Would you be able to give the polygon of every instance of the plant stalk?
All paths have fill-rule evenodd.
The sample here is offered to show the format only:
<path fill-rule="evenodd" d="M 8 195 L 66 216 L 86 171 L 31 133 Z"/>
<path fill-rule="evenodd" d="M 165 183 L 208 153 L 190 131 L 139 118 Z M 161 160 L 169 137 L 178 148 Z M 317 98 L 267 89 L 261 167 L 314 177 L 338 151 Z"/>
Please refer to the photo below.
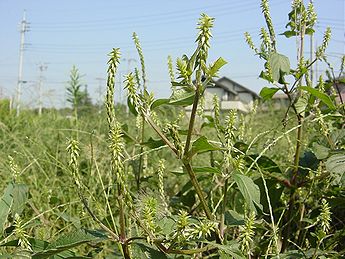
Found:
<path fill-rule="evenodd" d="M 224 241 L 225 224 L 225 214 L 226 208 L 227 194 L 228 182 L 228 178 L 226 178 L 224 183 L 223 190 L 223 196 L 222 207 L 220 223 L 219 232 L 220 230 L 220 236 Z"/>
<path fill-rule="evenodd" d="M 141 145 L 140 152 L 139 164 L 139 168 L 138 172 L 136 176 L 136 181 L 137 189 L 139 192 L 140 186 L 140 178 L 143 172 L 143 157 L 144 147 L 145 146 Z M 141 133 L 141 144 L 144 140 L 145 126 L 144 119 L 145 119 L 143 115 L 142 117 L 143 123 L 142 122 Z"/>
<path fill-rule="evenodd" d="M 203 194 L 203 192 L 197 179 L 194 171 L 189 161 L 183 161 L 184 166 L 187 171 L 190 178 L 192 184 L 200 200 L 200 202 L 205 213 L 207 218 L 210 220 L 213 220 L 214 218 L 208 206 L 205 198 Z"/>

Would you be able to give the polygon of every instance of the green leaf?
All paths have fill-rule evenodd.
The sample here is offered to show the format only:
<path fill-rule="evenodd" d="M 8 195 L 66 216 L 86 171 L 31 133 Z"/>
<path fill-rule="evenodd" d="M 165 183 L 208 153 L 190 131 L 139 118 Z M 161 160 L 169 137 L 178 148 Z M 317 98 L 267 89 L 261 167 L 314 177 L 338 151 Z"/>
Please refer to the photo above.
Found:
<path fill-rule="evenodd" d="M 83 230 L 81 229 L 74 232 L 64 235 L 58 239 L 47 246 L 45 250 L 36 253 L 31 257 L 34 259 L 41 259 L 48 258 L 52 256 L 60 253 L 69 249 L 91 241 L 98 241 L 107 239 L 107 237 L 102 233 L 97 231 Z"/>
<path fill-rule="evenodd" d="M 301 86 L 298 88 L 304 90 L 308 92 L 312 95 L 321 100 L 328 108 L 332 110 L 336 110 L 336 107 L 331 98 L 326 94 L 322 92 L 317 89 L 307 86 Z"/>
<path fill-rule="evenodd" d="M 245 224 L 244 217 L 233 210 L 228 210 L 230 211 L 225 212 L 225 223 L 228 227 L 231 226 L 236 226 L 243 225 Z"/>
<path fill-rule="evenodd" d="M 212 167 L 193 167 L 194 172 L 199 173 L 206 173 L 221 174 L 221 172 L 218 168 Z"/>
<path fill-rule="evenodd" d="M 292 31 L 285 31 L 285 32 L 280 34 L 280 35 L 284 35 L 286 38 L 290 38 L 291 37 L 296 36 L 296 32 Z"/>
<path fill-rule="evenodd" d="M 148 259 L 149 258 L 154 259 L 166 259 L 168 258 L 167 255 L 160 251 L 155 249 L 151 246 L 147 244 L 136 242 L 138 243 L 133 243 L 138 246 L 139 246 L 141 250 L 149 255 Z"/>
<path fill-rule="evenodd" d="M 260 96 L 262 97 L 264 101 L 272 99 L 272 98 L 276 92 L 280 90 L 279 88 L 274 88 L 264 87 L 260 92 Z"/>
<path fill-rule="evenodd" d="M 153 110 L 158 107 L 162 105 L 167 104 L 170 102 L 170 99 L 158 99 L 154 101 L 151 105 L 151 110 Z"/>
<path fill-rule="evenodd" d="M 122 134 L 124 134 L 121 136 L 125 139 L 126 143 L 134 142 L 136 141 L 135 138 L 130 135 L 128 131 L 128 125 L 125 123 L 121 125 Z"/>
<path fill-rule="evenodd" d="M 28 240 L 30 244 L 32 249 L 35 253 L 40 252 L 47 248 L 49 244 L 50 243 L 42 240 L 32 238 L 28 238 Z M 18 247 L 19 245 L 19 241 L 17 238 L 16 240 L 12 240 L 1 245 L 3 247 Z"/>
<path fill-rule="evenodd" d="M 244 259 L 246 258 L 239 249 L 239 243 L 236 241 L 233 240 L 228 242 L 228 244 L 224 245 L 223 245 L 211 242 L 204 242 L 211 245 L 219 249 L 220 251 L 221 257 L 219 258 L 229 258 L 231 256 L 230 258 L 238 259 Z"/>
<path fill-rule="evenodd" d="M 193 104 L 194 100 L 194 98 L 195 94 L 193 93 L 186 92 L 185 94 L 178 99 L 174 99 L 169 102 L 169 105 L 178 106 L 188 106 Z"/>
<path fill-rule="evenodd" d="M 325 164 L 327 171 L 328 171 L 337 175 L 339 175 L 340 180 L 340 184 L 343 186 L 345 186 L 345 155 L 344 153 L 342 154 L 336 154 L 331 156 L 326 160 Z"/>
<path fill-rule="evenodd" d="M 266 156 L 260 156 L 260 157 L 254 165 L 253 168 L 255 168 L 259 167 L 262 171 L 266 171 L 272 173 L 277 173 L 281 174 L 282 172 L 278 165 L 270 158 Z M 254 154 L 252 155 L 246 156 L 245 159 L 247 161 L 248 165 L 249 166 L 256 160 L 259 155 L 258 154 Z"/>
<path fill-rule="evenodd" d="M 288 57 L 278 53 L 271 53 L 269 56 L 269 62 L 271 67 L 272 75 L 274 81 L 279 81 L 281 77 L 282 77 L 290 72 L 290 63 Z"/>
<path fill-rule="evenodd" d="M 311 35 L 315 33 L 315 30 L 311 28 L 306 28 L 305 33 L 307 35 Z"/>
<path fill-rule="evenodd" d="M 273 83 L 273 81 L 269 75 L 269 74 L 263 71 L 262 70 L 259 76 L 261 78 L 269 82 Z"/>
<path fill-rule="evenodd" d="M 137 116 L 138 114 L 137 110 L 136 109 L 136 108 L 128 96 L 127 100 L 127 104 L 130 111 L 134 116 Z"/>
<path fill-rule="evenodd" d="M 159 219 L 158 218 L 156 223 L 164 234 L 164 235 L 168 235 L 176 231 L 175 226 L 176 228 L 176 223 L 177 217 L 172 216 L 170 217 L 163 217 Z"/>
<path fill-rule="evenodd" d="M 14 216 L 16 214 L 20 215 L 23 211 L 26 203 L 28 199 L 28 186 L 24 184 L 15 184 L 13 190 L 13 199 L 12 212 L 12 216 Z"/>
<path fill-rule="evenodd" d="M 205 123 L 204 121 L 201 127 L 201 128 L 208 127 L 214 128 L 215 126 L 215 122 L 213 117 L 209 115 L 204 115 Z"/>
<path fill-rule="evenodd" d="M 305 112 L 305 110 L 308 105 L 308 99 L 305 95 L 301 95 L 303 96 L 300 96 L 295 104 L 295 106 L 297 113 L 301 114 Z"/>
<path fill-rule="evenodd" d="M 257 209 L 255 208 L 259 208 L 261 210 L 262 210 L 262 206 L 260 203 L 260 191 L 258 186 L 254 183 L 252 179 L 247 176 L 244 175 L 239 173 L 235 173 L 234 175 L 233 173 L 233 178 L 237 185 L 246 202 L 251 210 L 257 213 Z"/>
<path fill-rule="evenodd" d="M 12 205 L 13 199 L 12 195 L 14 186 L 13 185 L 11 182 L 10 184 L 8 184 L 4 191 L 4 193 L 0 200 L 0 235 L 1 237 L 4 227 L 4 225 L 10 212 L 11 207 Z"/>
<path fill-rule="evenodd" d="M 144 145 L 150 148 L 150 149 L 154 149 L 165 145 L 164 141 L 160 139 L 158 139 L 156 140 L 151 137 L 145 142 L 141 144 Z"/>
<path fill-rule="evenodd" d="M 193 185 L 190 180 L 180 189 L 180 191 L 175 195 L 177 196 L 181 196 L 189 191 L 189 190 L 193 188 Z M 199 176 L 198 174 L 197 178 L 198 182 L 201 182 L 205 180 L 209 180 L 211 178 L 207 175 L 201 175 Z"/>
<path fill-rule="evenodd" d="M 173 87 L 174 86 L 188 87 L 188 84 L 187 84 L 183 82 L 172 81 L 171 83 Z"/>
<path fill-rule="evenodd" d="M 220 68 L 224 66 L 226 63 L 227 65 L 227 61 L 225 60 L 221 57 L 216 60 L 216 61 L 212 66 L 208 72 L 211 77 L 216 75 Z"/>
<path fill-rule="evenodd" d="M 213 144 L 209 143 L 206 137 L 205 136 L 201 136 L 201 137 L 194 141 L 192 145 L 192 149 L 191 151 L 192 155 L 193 155 L 197 153 L 201 153 L 209 151 L 214 151 L 219 150 L 219 147 L 214 146 Z"/>
<path fill-rule="evenodd" d="M 327 158 L 329 154 L 330 150 L 330 149 L 324 146 L 317 144 L 319 143 L 314 142 L 312 145 L 312 150 L 315 155 L 317 158 L 317 159 L 321 160 Z"/>

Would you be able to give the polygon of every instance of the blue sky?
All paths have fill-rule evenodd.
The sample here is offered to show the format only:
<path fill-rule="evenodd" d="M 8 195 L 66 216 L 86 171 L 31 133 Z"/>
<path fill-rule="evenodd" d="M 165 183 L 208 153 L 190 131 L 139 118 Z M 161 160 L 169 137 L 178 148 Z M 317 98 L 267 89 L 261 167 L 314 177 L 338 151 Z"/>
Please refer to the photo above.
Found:
<path fill-rule="evenodd" d="M 14 95 L 18 76 L 19 50 L 20 35 L 19 24 L 26 8 L 26 18 L 29 23 L 30 29 L 25 36 L 26 45 L 24 55 L 23 80 L 28 81 L 23 86 L 22 99 L 26 105 L 37 107 L 39 70 L 40 63 L 48 67 L 43 73 L 43 93 L 45 105 L 59 107 L 66 105 L 65 94 L 71 66 L 76 65 L 83 77 L 83 84 L 87 84 L 89 92 L 95 102 L 105 90 L 104 82 L 100 78 L 106 78 L 106 69 L 107 53 L 114 47 L 121 48 L 123 60 L 120 66 L 118 79 L 140 63 L 132 39 L 132 32 L 136 32 L 140 39 L 144 53 L 149 89 L 153 91 L 157 97 L 167 97 L 170 93 L 169 77 L 167 67 L 167 56 L 171 55 L 174 60 L 184 54 L 191 54 L 195 47 L 196 24 L 201 12 L 216 18 L 211 45 L 210 62 L 221 56 L 229 62 L 220 72 L 220 76 L 226 76 L 257 92 L 267 83 L 257 78 L 263 65 L 245 43 L 243 34 L 246 30 L 251 33 L 255 42 L 258 43 L 259 28 L 265 25 L 261 12 L 259 0 L 232 1 L 228 0 L 183 0 L 166 1 L 150 0 L 146 1 L 66 0 L 53 1 L 43 0 L 0 0 L 0 95 L 10 97 Z M 327 53 L 336 70 L 338 69 L 341 55 L 345 53 L 344 32 L 344 0 L 315 0 L 314 4 L 318 15 L 318 21 L 315 42 L 320 44 L 322 35 L 327 26 L 332 27 L 332 38 Z M 283 32 L 291 2 L 287 0 L 270 0 L 271 14 L 278 34 Z M 290 57 L 291 64 L 295 64 L 295 40 L 278 36 L 278 51 Z M 118 80 L 116 101 L 124 94 L 120 89 L 122 80 Z M 325 67 L 321 63 L 317 67 L 318 76 L 324 72 Z M 309 48 L 305 54 L 309 56 Z"/>

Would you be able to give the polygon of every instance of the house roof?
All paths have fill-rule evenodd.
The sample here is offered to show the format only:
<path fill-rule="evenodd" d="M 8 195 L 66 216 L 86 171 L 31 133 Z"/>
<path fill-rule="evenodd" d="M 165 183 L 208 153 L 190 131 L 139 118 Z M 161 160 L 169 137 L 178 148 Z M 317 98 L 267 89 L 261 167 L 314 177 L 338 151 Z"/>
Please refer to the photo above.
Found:
<path fill-rule="evenodd" d="M 255 92 L 242 85 L 227 77 L 223 77 L 214 82 L 215 86 L 221 87 L 221 88 L 225 89 L 225 90 L 230 92 L 235 95 L 238 95 L 238 92 L 228 88 L 226 84 L 222 83 L 225 81 L 227 81 L 234 85 L 238 86 L 244 89 L 245 92 L 249 92 L 250 93 L 254 96 L 258 98 L 259 98 L 258 94 Z"/>

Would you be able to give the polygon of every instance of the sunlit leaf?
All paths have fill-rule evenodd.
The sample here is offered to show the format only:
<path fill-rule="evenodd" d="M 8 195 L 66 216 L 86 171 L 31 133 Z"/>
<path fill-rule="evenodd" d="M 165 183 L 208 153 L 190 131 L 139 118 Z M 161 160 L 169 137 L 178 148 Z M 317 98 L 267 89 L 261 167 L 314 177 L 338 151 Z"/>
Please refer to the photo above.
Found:
<path fill-rule="evenodd" d="M 290 72 L 290 65 L 289 58 L 281 54 L 277 53 L 271 53 L 269 57 L 269 62 L 271 67 L 272 75 L 274 81 L 279 81 L 281 77 Z"/>
<path fill-rule="evenodd" d="M 0 235 L 2 235 L 3 229 L 8 216 L 9 215 L 13 200 L 12 193 L 13 195 L 13 189 L 14 187 L 12 183 L 8 184 L 4 191 L 3 195 L 0 200 Z"/>
<path fill-rule="evenodd" d="M 91 241 L 98 241 L 102 240 L 107 239 L 106 235 L 100 232 L 96 231 L 84 230 L 80 229 L 80 230 L 66 234 L 57 239 L 56 241 L 49 244 L 43 251 L 36 253 L 31 257 L 34 259 L 40 259 L 49 258 L 54 255 L 58 254 L 69 249 Z"/>
<path fill-rule="evenodd" d="M 280 90 L 279 88 L 274 88 L 264 87 L 260 92 L 260 96 L 262 97 L 264 101 L 272 99 L 272 98 L 276 92 Z"/>
<path fill-rule="evenodd" d="M 208 142 L 208 140 L 205 136 L 201 136 L 201 137 L 194 141 L 192 145 L 192 154 L 201 153 L 209 151 L 214 151 L 219 150 L 219 147 L 216 146 Z"/>
<path fill-rule="evenodd" d="M 319 99 L 332 110 L 335 110 L 336 108 L 336 107 L 331 98 L 326 94 L 322 92 L 317 89 L 307 86 L 301 86 L 298 88 L 304 90 L 308 92 L 312 95 Z"/>
<path fill-rule="evenodd" d="M 216 61 L 212 66 L 208 72 L 209 72 L 209 76 L 215 76 L 221 67 L 223 67 L 226 63 L 227 65 L 227 61 L 220 57 Z"/>
<path fill-rule="evenodd" d="M 13 190 L 13 199 L 12 212 L 12 216 L 14 216 L 16 214 L 20 215 L 24 209 L 26 203 L 28 199 L 28 186 L 24 184 L 15 184 Z"/>
<path fill-rule="evenodd" d="M 240 191 L 249 207 L 252 211 L 257 212 L 257 208 L 261 209 L 262 211 L 262 206 L 260 203 L 260 192 L 259 187 L 255 184 L 251 178 L 245 175 L 238 173 L 233 173 L 233 178 L 237 185 Z"/>

